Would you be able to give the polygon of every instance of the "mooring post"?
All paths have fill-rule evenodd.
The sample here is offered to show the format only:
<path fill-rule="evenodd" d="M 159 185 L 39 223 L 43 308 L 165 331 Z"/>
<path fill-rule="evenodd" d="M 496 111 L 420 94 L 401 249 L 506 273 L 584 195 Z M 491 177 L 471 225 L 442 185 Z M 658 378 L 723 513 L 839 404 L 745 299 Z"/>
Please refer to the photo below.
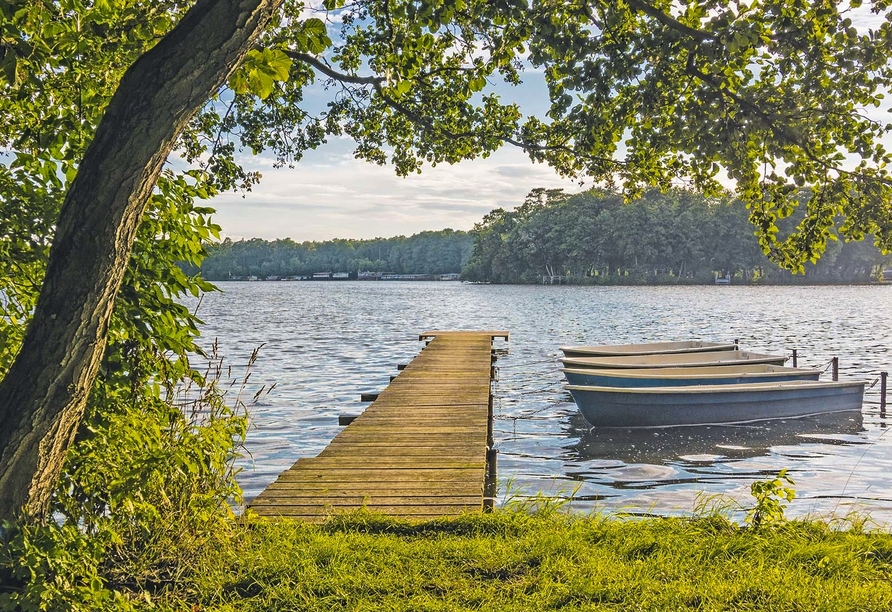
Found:
<path fill-rule="evenodd" d="M 739 338 L 735 338 L 734 341 L 734 345 L 739 348 Z"/>
<path fill-rule="evenodd" d="M 832 357 L 832 381 L 839 381 L 839 361 L 838 357 Z"/>
<path fill-rule="evenodd" d="M 887 384 L 888 372 L 884 371 L 880 373 L 880 412 L 882 417 L 885 417 L 886 402 Z"/>
<path fill-rule="evenodd" d="M 492 392 L 490 391 L 488 402 L 488 411 L 487 434 L 487 446 L 492 447 L 494 443 L 493 418 L 493 408 L 494 404 Z"/>
<path fill-rule="evenodd" d="M 798 367 L 798 352 L 796 348 L 792 349 L 792 367 Z"/>
<path fill-rule="evenodd" d="M 483 508 L 484 512 L 492 511 L 497 491 L 497 463 L 498 449 L 491 447 L 487 447 L 486 458 L 486 473 L 484 487 Z"/>

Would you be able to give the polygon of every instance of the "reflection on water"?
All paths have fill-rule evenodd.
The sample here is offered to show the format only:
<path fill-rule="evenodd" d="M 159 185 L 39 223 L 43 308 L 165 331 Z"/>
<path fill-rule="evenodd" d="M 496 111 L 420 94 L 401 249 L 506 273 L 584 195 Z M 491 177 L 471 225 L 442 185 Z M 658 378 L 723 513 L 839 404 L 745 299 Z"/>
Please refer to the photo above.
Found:
<path fill-rule="evenodd" d="M 568 447 L 567 461 L 587 462 L 593 459 L 617 459 L 627 463 L 663 464 L 680 460 L 689 463 L 713 463 L 767 455 L 773 446 L 802 444 L 815 441 L 809 436 L 818 435 L 823 442 L 844 444 L 863 443 L 857 435 L 864 430 L 861 412 L 840 412 L 793 419 L 761 422 L 743 425 L 703 426 L 661 428 L 591 428 L 578 413 L 567 420 L 566 435 L 579 440 Z"/>
<path fill-rule="evenodd" d="M 701 495 L 726 495 L 747 502 L 750 483 L 786 468 L 795 480 L 798 496 L 789 513 L 845 516 L 852 509 L 868 512 L 879 522 L 892 524 L 892 435 L 886 436 L 887 416 L 879 414 L 877 388 L 868 389 L 862 415 L 847 413 L 735 427 L 678 428 L 655 430 L 589 430 L 561 385 L 557 346 L 688 339 L 739 340 L 745 348 L 760 352 L 780 352 L 798 349 L 802 366 L 820 367 L 839 355 L 841 376 L 874 380 L 880 370 L 892 370 L 892 286 L 816 287 L 517 287 L 463 285 L 458 283 L 281 283 L 223 283 L 224 294 L 207 295 L 200 309 L 207 343 L 217 336 L 223 351 L 236 366 L 258 345 L 265 343 L 251 380 L 257 385 L 276 383 L 276 389 L 252 409 L 254 423 L 247 445 L 254 461 L 245 461 L 241 481 L 249 499 L 301 456 L 315 456 L 338 431 L 337 415 L 360 412 L 359 392 L 383 389 L 399 363 L 408 362 L 418 351 L 417 333 L 427 329 L 508 329 L 512 333 L 508 353 L 500 357 L 495 406 L 495 436 L 499 451 L 499 477 L 502 490 L 576 494 L 573 506 L 583 512 L 597 508 L 673 513 L 692 511 Z"/>

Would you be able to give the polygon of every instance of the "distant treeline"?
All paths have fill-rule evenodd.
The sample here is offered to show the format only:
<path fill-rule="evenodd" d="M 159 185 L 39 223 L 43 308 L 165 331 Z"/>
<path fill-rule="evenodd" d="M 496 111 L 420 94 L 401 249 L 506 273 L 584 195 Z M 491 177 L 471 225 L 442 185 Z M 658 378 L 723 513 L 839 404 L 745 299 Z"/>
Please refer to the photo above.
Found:
<path fill-rule="evenodd" d="M 743 202 L 730 198 L 708 199 L 691 191 L 647 192 L 641 199 L 625 204 L 620 194 L 604 190 L 594 190 L 570 196 L 559 190 L 536 189 L 529 195 L 525 203 L 513 211 L 494 209 L 472 231 L 476 237 L 473 252 L 462 273 L 463 280 L 502 283 L 533 283 L 554 277 L 555 282 L 592 283 L 632 283 L 713 282 L 716 276 L 732 275 L 736 282 L 862 282 L 875 280 L 884 266 L 890 265 L 892 258 L 881 255 L 870 237 L 860 242 L 829 241 L 826 251 L 816 265 L 807 265 L 805 275 L 793 275 L 775 265 L 762 253 Z M 778 225 L 781 232 L 790 231 L 797 219 L 791 217 Z"/>
<path fill-rule="evenodd" d="M 730 274 L 736 282 L 793 283 L 802 282 L 867 282 L 876 279 L 884 267 L 892 266 L 892 257 L 884 256 L 874 247 L 871 237 L 859 242 L 830 241 L 818 264 L 807 265 L 805 275 L 793 275 L 770 262 L 760 249 L 743 203 L 733 198 L 706 198 L 690 191 L 649 192 L 637 200 L 626 204 L 618 193 L 597 189 L 570 196 L 559 190 L 537 189 L 515 210 L 494 209 L 470 232 L 450 230 L 428 231 L 406 237 L 297 243 L 289 239 L 232 241 L 212 245 L 202 267 L 202 275 L 210 281 L 252 276 L 260 278 L 306 276 L 321 272 L 387 272 L 397 274 L 445 274 L 461 271 L 463 280 L 499 283 L 539 283 L 545 278 L 556 282 L 622 284 L 675 283 L 708 283 Z M 779 223 L 782 235 L 798 221 L 794 217 Z"/>
<path fill-rule="evenodd" d="M 359 271 L 388 272 L 399 274 L 445 274 L 460 271 L 470 255 L 474 239 L 468 232 L 446 229 L 439 231 L 426 231 L 409 237 L 379 238 L 368 240 L 353 240 L 339 239 L 321 242 L 294 242 L 290 238 L 268 241 L 257 238 L 244 241 L 225 240 L 221 243 L 209 246 L 209 255 L 202 264 L 202 276 L 209 280 L 224 280 L 235 277 L 308 276 L 318 272 L 355 272 Z"/>

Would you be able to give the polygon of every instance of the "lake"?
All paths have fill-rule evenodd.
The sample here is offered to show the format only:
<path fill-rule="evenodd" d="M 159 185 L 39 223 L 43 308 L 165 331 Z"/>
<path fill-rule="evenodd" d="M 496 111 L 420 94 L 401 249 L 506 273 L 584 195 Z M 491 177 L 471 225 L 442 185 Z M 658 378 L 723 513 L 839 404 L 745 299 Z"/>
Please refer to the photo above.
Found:
<path fill-rule="evenodd" d="M 505 329 L 511 332 L 506 354 L 499 357 L 494 406 L 500 500 L 535 494 L 574 496 L 570 506 L 583 512 L 600 510 L 663 514 L 685 514 L 717 494 L 749 504 L 749 485 L 786 467 L 796 483 L 797 498 L 788 509 L 788 516 L 844 517 L 854 510 L 881 524 L 892 524 L 892 435 L 887 435 L 890 419 L 879 413 L 879 383 L 867 391 L 862 415 L 827 416 L 739 426 L 628 430 L 590 430 L 562 386 L 558 346 L 692 339 L 739 341 L 743 349 L 780 354 L 797 348 L 800 366 L 824 367 L 834 355 L 840 357 L 840 379 L 859 378 L 874 382 L 881 370 L 892 371 L 892 286 L 774 287 L 701 286 L 691 287 L 607 287 L 470 285 L 453 282 L 220 282 L 223 293 L 205 295 L 200 305 L 205 346 L 216 338 L 234 373 L 242 371 L 252 350 L 263 344 L 250 379 L 250 390 L 276 385 L 250 407 L 252 422 L 240 481 L 249 500 L 299 457 L 317 455 L 338 431 L 337 415 L 361 412 L 359 393 L 384 389 L 398 364 L 410 361 L 421 347 L 416 334 L 430 329 Z"/>

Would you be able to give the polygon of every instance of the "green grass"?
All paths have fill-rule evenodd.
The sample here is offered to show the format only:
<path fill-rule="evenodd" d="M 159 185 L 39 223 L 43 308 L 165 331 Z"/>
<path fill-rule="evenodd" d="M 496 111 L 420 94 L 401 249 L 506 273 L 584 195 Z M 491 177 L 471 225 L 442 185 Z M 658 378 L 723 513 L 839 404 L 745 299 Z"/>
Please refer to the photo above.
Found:
<path fill-rule="evenodd" d="M 883 532 L 865 533 L 857 525 L 840 531 L 818 522 L 790 522 L 755 530 L 738 526 L 720 516 L 634 520 L 503 511 L 415 525 L 364 512 L 336 518 L 321 526 L 247 519 L 228 549 L 208 551 L 207 559 L 189 581 L 188 591 L 159 602 L 163 608 L 192 610 L 519 610 L 891 610 L 892 602 L 892 536 Z"/>

